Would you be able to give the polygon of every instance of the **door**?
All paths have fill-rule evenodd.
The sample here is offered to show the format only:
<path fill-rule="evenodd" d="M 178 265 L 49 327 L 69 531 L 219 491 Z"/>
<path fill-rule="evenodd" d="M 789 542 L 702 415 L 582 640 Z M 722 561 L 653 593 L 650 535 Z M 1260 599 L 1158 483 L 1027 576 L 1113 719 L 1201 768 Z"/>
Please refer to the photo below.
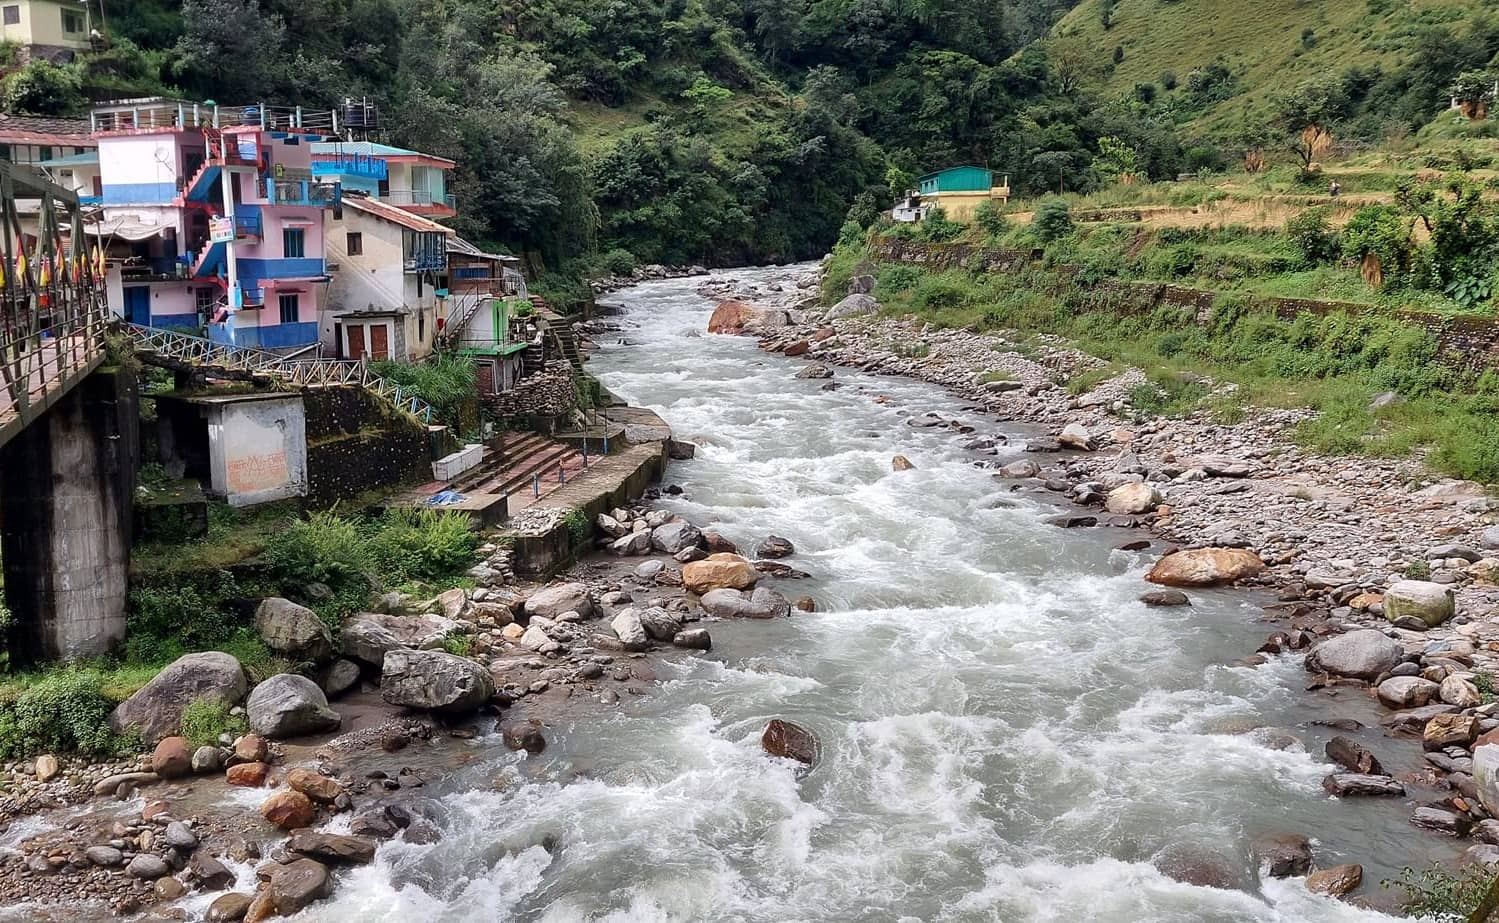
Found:
<path fill-rule="evenodd" d="M 370 354 L 373 359 L 390 359 L 389 348 L 389 327 L 384 324 L 373 324 L 369 326 L 370 338 Z"/>
<path fill-rule="evenodd" d="M 142 326 L 150 326 L 150 290 L 148 286 L 138 286 L 124 288 L 125 316 L 130 323 Z"/>
<path fill-rule="evenodd" d="M 335 353 L 335 358 L 341 359 L 345 358 L 343 330 L 343 326 L 341 322 L 334 322 L 333 334 Z"/>
<path fill-rule="evenodd" d="M 346 327 L 348 343 L 348 359 L 359 360 L 365 357 L 366 353 L 365 326 L 358 324 L 351 324 Z"/>

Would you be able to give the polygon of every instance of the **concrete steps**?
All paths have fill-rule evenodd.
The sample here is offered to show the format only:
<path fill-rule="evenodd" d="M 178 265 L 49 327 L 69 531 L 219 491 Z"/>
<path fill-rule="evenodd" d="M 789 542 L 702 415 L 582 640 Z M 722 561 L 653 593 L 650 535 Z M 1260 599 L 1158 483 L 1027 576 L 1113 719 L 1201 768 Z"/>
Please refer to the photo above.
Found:
<path fill-rule="evenodd" d="M 534 433 L 509 435 L 498 453 L 491 448 L 481 463 L 454 481 L 451 487 L 461 493 L 508 494 L 515 498 L 511 506 L 512 513 L 536 497 L 536 482 L 539 476 L 540 495 L 544 496 L 584 470 L 583 455 L 571 446 Z"/>

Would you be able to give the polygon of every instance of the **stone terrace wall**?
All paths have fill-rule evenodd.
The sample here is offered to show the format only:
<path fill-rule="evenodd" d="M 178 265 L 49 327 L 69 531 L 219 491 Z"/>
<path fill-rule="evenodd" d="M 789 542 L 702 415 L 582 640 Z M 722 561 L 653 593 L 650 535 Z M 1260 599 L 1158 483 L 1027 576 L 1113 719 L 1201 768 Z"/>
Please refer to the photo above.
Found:
<path fill-rule="evenodd" d="M 1303 314 L 1327 315 L 1336 313 L 1357 314 L 1380 312 L 1430 333 L 1437 341 L 1439 355 L 1446 363 L 1472 369 L 1499 368 L 1499 319 L 1471 316 L 1450 316 L 1427 312 L 1400 310 L 1389 311 L 1370 304 L 1310 299 L 1251 297 L 1251 306 L 1268 311 L 1288 322 Z M 1219 292 L 1157 282 L 1120 280 L 1082 281 L 1080 266 L 1064 264 L 1050 268 L 1059 288 L 1070 285 L 1084 290 L 1084 299 L 1091 308 L 1143 314 L 1163 305 L 1177 307 L 1203 324 L 1208 320 Z M 1040 252 L 977 247 L 969 244 L 939 244 L 887 238 L 875 241 L 869 252 L 874 259 L 942 269 L 960 268 L 988 272 L 1013 272 L 1039 267 Z"/>
<path fill-rule="evenodd" d="M 485 398 L 486 403 L 497 416 L 504 418 L 521 418 L 554 417 L 567 413 L 575 404 L 577 400 L 573 382 L 573 368 L 570 362 L 563 360 L 554 360 L 546 363 L 543 370 L 519 381 L 510 390 Z"/>
<path fill-rule="evenodd" d="M 362 388 L 339 388 L 303 389 L 308 450 L 309 504 L 318 507 L 327 506 L 341 499 L 352 498 L 370 490 L 416 480 L 431 480 L 429 440 L 423 425 L 389 408 Z"/>

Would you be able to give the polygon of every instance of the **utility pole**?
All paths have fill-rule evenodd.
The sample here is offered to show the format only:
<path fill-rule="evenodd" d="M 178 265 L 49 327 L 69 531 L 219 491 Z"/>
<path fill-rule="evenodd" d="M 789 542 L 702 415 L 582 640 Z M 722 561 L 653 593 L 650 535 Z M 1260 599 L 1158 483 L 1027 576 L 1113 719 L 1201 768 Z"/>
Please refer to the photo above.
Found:
<path fill-rule="evenodd" d="M 224 204 L 224 216 L 230 225 L 231 235 L 226 244 L 227 291 L 229 299 L 229 318 L 233 318 L 243 305 L 243 295 L 238 286 L 234 221 L 234 179 L 228 165 L 228 151 L 225 136 L 220 134 L 220 157 L 223 162 L 221 169 L 221 185 Z"/>

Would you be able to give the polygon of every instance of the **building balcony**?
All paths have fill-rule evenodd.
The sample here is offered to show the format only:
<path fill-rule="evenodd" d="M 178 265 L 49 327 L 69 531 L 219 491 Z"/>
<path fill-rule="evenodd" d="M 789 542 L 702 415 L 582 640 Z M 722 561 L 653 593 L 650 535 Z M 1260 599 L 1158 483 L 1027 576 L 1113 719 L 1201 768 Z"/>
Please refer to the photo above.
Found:
<path fill-rule="evenodd" d="M 388 176 L 388 166 L 385 160 L 365 155 L 348 155 L 337 157 L 319 157 L 312 162 L 312 169 L 314 176 L 345 176 L 376 180 L 385 180 Z"/>
<path fill-rule="evenodd" d="M 252 239 L 258 240 L 263 238 L 263 223 L 261 215 L 257 212 L 252 214 L 238 214 L 234 215 L 235 236 L 237 240 Z"/>
<path fill-rule="evenodd" d="M 420 254 L 408 254 L 404 261 L 404 270 L 408 272 L 441 271 L 446 268 L 446 256 L 442 253 L 422 253 Z"/>
<path fill-rule="evenodd" d="M 338 195 L 338 185 L 304 181 L 286 181 L 267 178 L 264 182 L 265 195 L 268 204 L 289 206 L 330 207 L 336 202 Z"/>
<path fill-rule="evenodd" d="M 402 208 L 417 214 L 447 216 L 456 215 L 456 197 L 450 194 L 436 194 L 423 190 L 392 190 L 377 196 L 379 201 Z"/>

